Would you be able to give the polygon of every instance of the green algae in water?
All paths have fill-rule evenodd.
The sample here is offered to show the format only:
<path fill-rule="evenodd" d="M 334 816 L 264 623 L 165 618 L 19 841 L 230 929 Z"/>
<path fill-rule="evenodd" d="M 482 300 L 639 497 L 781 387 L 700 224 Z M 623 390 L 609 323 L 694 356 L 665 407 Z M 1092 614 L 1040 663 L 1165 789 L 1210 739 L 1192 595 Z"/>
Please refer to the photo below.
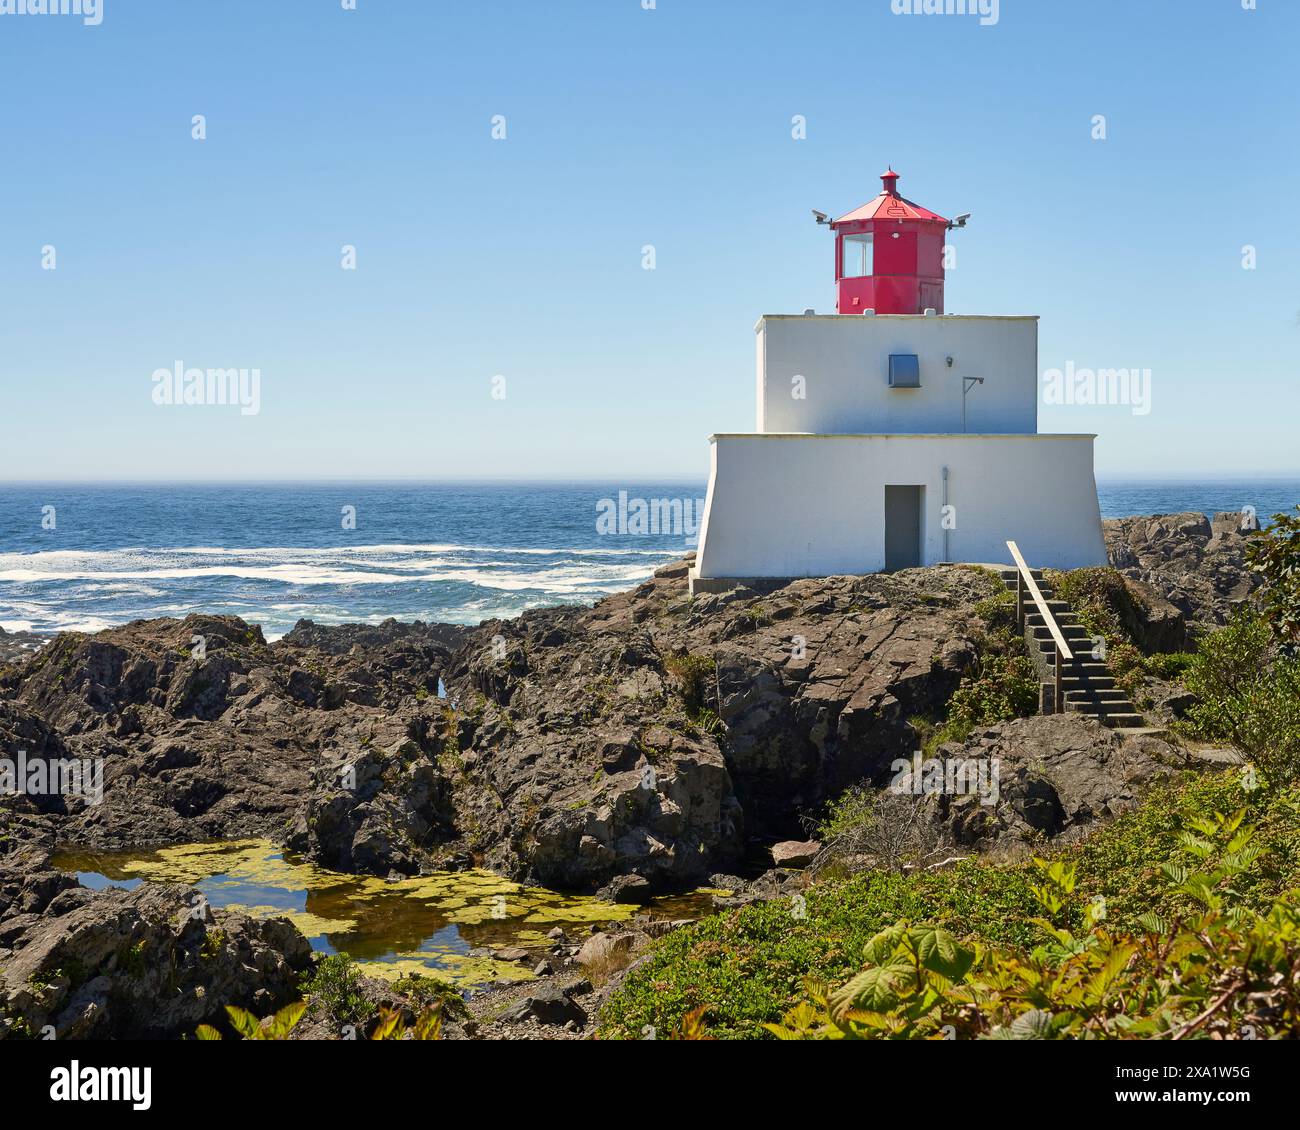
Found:
<path fill-rule="evenodd" d="M 520 885 L 487 871 L 444 872 L 394 881 L 332 872 L 297 858 L 266 840 L 249 840 L 180 845 L 142 853 L 62 853 L 54 857 L 55 867 L 76 872 L 86 886 L 130 885 L 143 881 L 176 883 L 197 888 L 214 908 L 236 910 L 258 917 L 283 916 L 293 921 L 319 952 L 347 952 L 366 974 L 392 980 L 415 973 L 441 978 L 463 989 L 498 981 L 530 980 L 533 974 L 523 965 L 470 954 L 470 949 L 515 946 L 546 948 L 546 931 L 555 926 L 585 929 L 594 923 L 626 921 L 641 911 L 635 907 Z M 675 917 L 682 899 L 664 900 L 663 910 Z"/>

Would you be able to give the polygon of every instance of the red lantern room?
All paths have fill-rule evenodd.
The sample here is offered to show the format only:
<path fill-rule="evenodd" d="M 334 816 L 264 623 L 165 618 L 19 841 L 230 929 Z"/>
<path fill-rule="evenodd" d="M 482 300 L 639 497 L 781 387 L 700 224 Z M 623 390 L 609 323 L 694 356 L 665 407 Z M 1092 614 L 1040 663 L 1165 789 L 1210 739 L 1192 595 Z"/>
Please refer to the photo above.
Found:
<path fill-rule="evenodd" d="M 879 314 L 922 314 L 928 308 L 944 313 L 944 275 L 943 256 L 946 230 L 953 225 L 943 217 L 900 196 L 897 190 L 898 174 L 891 169 L 882 175 L 883 190 L 873 201 L 829 223 L 836 236 L 837 313 L 858 315 L 869 309 Z"/>

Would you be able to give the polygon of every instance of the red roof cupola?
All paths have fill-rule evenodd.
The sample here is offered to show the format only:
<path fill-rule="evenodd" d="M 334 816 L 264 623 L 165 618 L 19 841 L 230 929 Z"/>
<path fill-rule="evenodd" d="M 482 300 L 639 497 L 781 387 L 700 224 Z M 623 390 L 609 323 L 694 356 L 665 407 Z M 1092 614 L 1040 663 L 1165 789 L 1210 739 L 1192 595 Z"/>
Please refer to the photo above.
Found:
<path fill-rule="evenodd" d="M 882 191 L 875 199 L 829 223 L 836 236 L 837 313 L 858 315 L 869 309 L 879 314 L 922 314 L 927 307 L 944 313 L 944 276 L 943 255 L 946 231 L 951 225 L 947 219 L 899 195 L 897 188 L 899 175 L 891 169 L 881 175 Z"/>

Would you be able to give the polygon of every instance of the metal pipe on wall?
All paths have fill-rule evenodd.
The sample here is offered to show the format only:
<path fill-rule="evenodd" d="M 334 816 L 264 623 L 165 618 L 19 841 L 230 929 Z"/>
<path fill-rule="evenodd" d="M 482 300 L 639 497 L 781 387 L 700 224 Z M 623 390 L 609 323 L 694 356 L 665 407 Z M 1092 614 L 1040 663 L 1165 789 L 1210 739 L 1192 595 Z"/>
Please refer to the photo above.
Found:
<path fill-rule="evenodd" d="M 951 561 L 949 538 L 950 531 L 947 522 L 948 491 L 949 469 L 945 464 L 942 468 L 942 500 L 941 521 L 943 525 L 943 559 L 945 563 Z"/>

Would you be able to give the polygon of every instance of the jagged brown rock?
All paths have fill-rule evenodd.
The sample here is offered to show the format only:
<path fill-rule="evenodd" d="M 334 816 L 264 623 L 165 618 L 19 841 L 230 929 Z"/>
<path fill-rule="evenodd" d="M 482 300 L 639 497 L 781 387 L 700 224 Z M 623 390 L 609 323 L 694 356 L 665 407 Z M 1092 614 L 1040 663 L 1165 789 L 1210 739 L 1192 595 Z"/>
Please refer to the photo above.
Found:
<path fill-rule="evenodd" d="M 305 938 L 286 919 L 257 920 L 241 914 L 212 910 L 195 891 L 172 885 L 144 884 L 134 890 L 109 889 L 93 892 L 79 886 L 72 876 L 50 869 L 44 852 L 22 851 L 0 858 L 0 1036 L 40 1037 L 48 1027 L 57 1039 L 172 1038 L 192 1035 L 198 1023 L 223 1022 L 225 1005 L 244 1007 L 260 1017 L 299 997 L 298 982 L 311 965 L 311 949 Z"/>
<path fill-rule="evenodd" d="M 419 851 L 440 838 L 438 799 L 447 792 L 433 761 L 442 744 L 431 735 L 443 716 L 436 697 L 438 678 L 459 629 L 419 624 L 322 628 L 305 621 L 284 639 L 268 647 L 259 629 L 235 617 L 198 616 L 141 621 L 92 635 L 67 632 L 4 678 L 10 701 L 0 703 L 0 753 L 55 744 L 60 755 L 104 760 L 104 801 L 99 806 L 70 801 L 50 817 L 63 842 L 102 849 L 249 836 L 284 838 L 299 828 L 303 847 L 333 865 L 385 873 L 394 866 L 413 871 Z M 312 784 L 330 793 L 334 771 L 347 764 L 359 767 L 359 790 L 349 797 L 317 797 Z M 395 795 L 375 799 L 374 775 L 383 777 Z M 42 803 L 10 798 L 9 807 Z"/>
<path fill-rule="evenodd" d="M 520 880 L 587 890 L 637 883 L 646 893 L 692 885 L 739 866 L 750 842 L 803 838 L 803 818 L 851 783 L 885 778 L 891 761 L 915 749 L 914 717 L 939 715 L 975 657 L 983 622 L 975 606 L 1001 588 L 992 574 L 970 567 L 935 567 L 882 575 L 813 579 L 689 598 L 685 563 L 674 563 L 644 584 L 587 608 L 550 608 L 469 629 L 424 624 L 327 627 L 305 622 L 272 646 L 238 618 L 200 616 L 140 622 L 89 636 L 68 633 L 2 679 L 10 723 L 79 755 L 105 758 L 105 803 L 43 814 L 11 797 L 9 811 L 50 823 L 61 842 L 103 848 L 259 835 L 282 841 L 326 866 L 377 874 L 483 864 Z"/>
<path fill-rule="evenodd" d="M 1211 519 L 1198 512 L 1110 519 L 1102 522 L 1110 564 L 1134 580 L 1141 582 L 1179 610 L 1201 631 L 1225 624 L 1234 606 L 1247 599 L 1259 585 L 1259 577 L 1245 566 L 1245 548 L 1250 531 L 1239 512 L 1218 513 Z"/>
<path fill-rule="evenodd" d="M 968 850 L 1003 851 L 1036 846 L 1044 840 L 1071 841 L 1095 829 L 1097 825 L 1134 808 L 1143 792 L 1174 775 L 1183 758 L 1163 739 L 1149 734 L 1129 736 L 1073 712 L 1023 718 L 981 729 L 964 742 L 941 745 L 933 756 L 953 760 L 981 760 L 997 769 L 996 790 L 985 790 L 984 798 L 976 794 L 926 796 L 951 845 Z"/>
<path fill-rule="evenodd" d="M 637 588 L 586 609 L 543 610 L 480 626 L 454 654 L 446 677 L 461 714 L 459 808 L 476 850 L 492 867 L 547 885 L 594 887 L 617 875 L 638 874 L 657 889 L 694 883 L 739 861 L 746 837 L 783 838 L 800 832 L 800 816 L 849 783 L 878 773 L 916 742 L 910 718 L 939 711 L 975 655 L 976 603 L 997 590 L 997 581 L 978 569 L 938 568 L 875 576 L 798 581 L 761 592 L 744 589 L 690 600 L 683 567 L 675 564 Z"/>

